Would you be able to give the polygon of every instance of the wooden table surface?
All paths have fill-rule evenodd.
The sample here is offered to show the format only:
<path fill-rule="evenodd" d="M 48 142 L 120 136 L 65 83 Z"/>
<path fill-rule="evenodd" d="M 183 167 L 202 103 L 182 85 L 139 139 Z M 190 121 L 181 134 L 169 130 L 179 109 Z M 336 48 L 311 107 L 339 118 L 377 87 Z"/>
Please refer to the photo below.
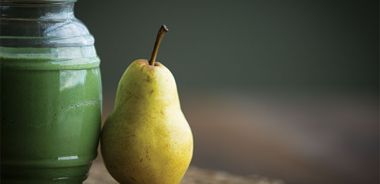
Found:
<path fill-rule="evenodd" d="M 254 175 L 248 176 L 237 176 L 226 172 L 220 171 L 215 171 L 203 169 L 196 167 L 191 166 L 187 172 L 182 183 L 183 184 L 284 184 L 284 182 L 280 180 L 269 179 L 267 178 Z M 98 157 L 94 162 L 90 170 L 88 179 L 83 184 L 118 184 L 118 182 L 113 179 L 108 172 L 104 166 L 103 161 Z"/>

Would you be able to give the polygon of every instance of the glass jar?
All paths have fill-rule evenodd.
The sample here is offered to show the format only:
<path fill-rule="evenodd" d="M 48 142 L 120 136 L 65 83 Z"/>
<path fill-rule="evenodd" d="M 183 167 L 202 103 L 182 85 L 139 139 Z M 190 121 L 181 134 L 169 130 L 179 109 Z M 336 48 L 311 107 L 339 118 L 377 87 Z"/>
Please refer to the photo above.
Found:
<path fill-rule="evenodd" d="M 94 39 L 83 24 L 74 15 L 73 10 L 75 1 L 69 0 L 0 0 L 0 90 L 1 164 L 1 183 L 80 183 L 85 180 L 92 160 L 96 157 L 101 120 L 101 107 L 102 103 L 101 82 L 99 67 L 100 60 L 97 56 L 94 46 Z"/>

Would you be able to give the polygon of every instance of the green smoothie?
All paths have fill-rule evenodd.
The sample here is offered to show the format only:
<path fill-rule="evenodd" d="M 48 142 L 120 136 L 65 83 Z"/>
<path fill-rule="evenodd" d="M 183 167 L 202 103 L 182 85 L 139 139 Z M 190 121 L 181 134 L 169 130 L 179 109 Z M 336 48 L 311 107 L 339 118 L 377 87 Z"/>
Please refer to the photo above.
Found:
<path fill-rule="evenodd" d="M 1 104 L 0 108 L 1 124 L 1 183 L 34 183 L 38 184 L 49 183 L 81 183 L 85 178 L 91 162 L 96 156 L 101 118 L 101 106 L 102 102 L 99 66 L 99 60 L 92 45 L 85 47 L 37 48 L 22 48 L 0 47 L 0 88 Z"/>

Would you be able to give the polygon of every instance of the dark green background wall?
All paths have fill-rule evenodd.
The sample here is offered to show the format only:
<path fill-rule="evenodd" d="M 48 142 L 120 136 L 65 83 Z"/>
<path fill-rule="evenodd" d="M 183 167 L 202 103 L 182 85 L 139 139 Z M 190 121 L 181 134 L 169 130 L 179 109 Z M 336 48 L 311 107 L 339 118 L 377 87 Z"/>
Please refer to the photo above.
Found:
<path fill-rule="evenodd" d="M 168 24 L 170 31 L 162 45 L 158 58 L 171 69 L 179 82 L 179 88 L 184 91 L 193 90 L 225 89 L 240 90 L 264 90 L 273 88 L 305 90 L 359 91 L 377 93 L 379 80 L 378 73 L 378 30 L 379 26 L 378 1 L 324 1 L 266 0 L 214 1 L 210 0 L 176 1 L 139 1 L 111 0 L 107 1 L 79 0 L 76 7 L 76 14 L 89 28 L 96 39 L 97 51 L 102 60 L 103 83 L 105 93 L 113 96 L 119 77 L 132 60 L 138 58 L 149 58 L 159 24 Z"/>

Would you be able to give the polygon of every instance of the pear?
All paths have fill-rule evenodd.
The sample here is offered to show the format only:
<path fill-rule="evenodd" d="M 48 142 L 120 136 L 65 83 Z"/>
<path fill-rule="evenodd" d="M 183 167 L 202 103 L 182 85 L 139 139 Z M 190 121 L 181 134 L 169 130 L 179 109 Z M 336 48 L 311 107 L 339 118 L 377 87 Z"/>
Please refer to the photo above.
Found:
<path fill-rule="evenodd" d="M 119 82 L 113 111 L 107 119 L 103 128 L 101 138 L 101 151 L 106 167 L 112 176 L 119 182 L 123 184 L 176 184 L 180 183 L 190 163 L 193 152 L 193 139 L 190 127 L 181 110 L 175 79 L 172 74 L 163 64 L 156 62 L 157 52 L 161 41 L 164 35 L 168 30 L 165 25 L 160 27 L 150 61 L 143 59 L 139 59 L 132 62 L 128 67 L 122 76 Z"/>

